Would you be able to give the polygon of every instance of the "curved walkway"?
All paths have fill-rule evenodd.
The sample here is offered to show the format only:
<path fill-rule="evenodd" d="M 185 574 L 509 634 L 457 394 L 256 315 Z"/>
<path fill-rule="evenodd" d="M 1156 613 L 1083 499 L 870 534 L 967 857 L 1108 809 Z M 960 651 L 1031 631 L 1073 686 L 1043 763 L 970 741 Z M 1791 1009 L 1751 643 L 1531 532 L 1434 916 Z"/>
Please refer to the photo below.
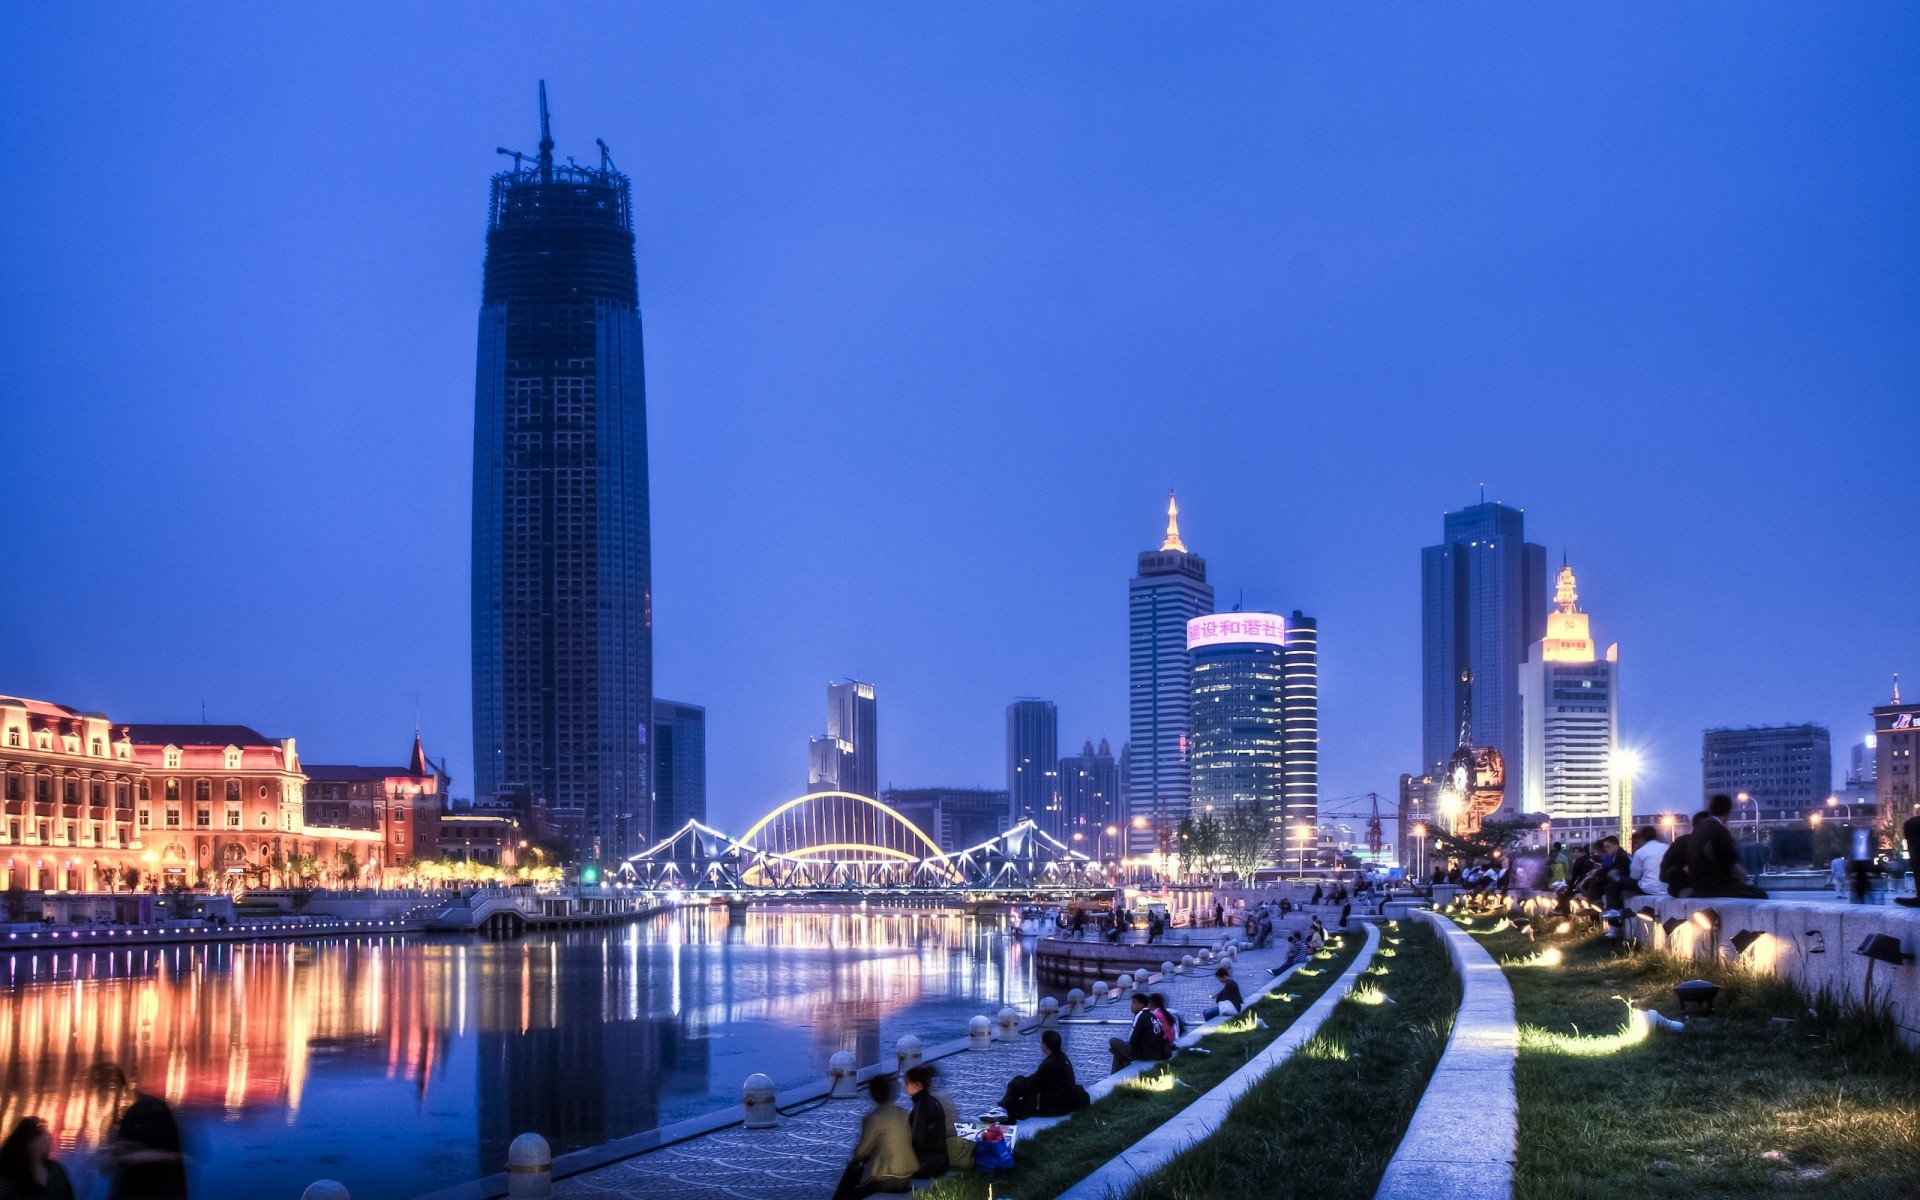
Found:
<path fill-rule="evenodd" d="M 1516 1152 L 1517 1107 L 1513 1075 L 1517 1051 L 1517 1030 L 1513 994 L 1500 967 L 1482 946 L 1451 920 L 1427 910 L 1415 914 L 1434 928 L 1446 946 L 1462 985 L 1462 1000 L 1447 1047 L 1428 1084 L 1406 1134 L 1387 1169 L 1374 1200 L 1430 1200 L 1441 1195 L 1454 1200 L 1505 1200 L 1512 1195 L 1513 1160 Z"/>
<path fill-rule="evenodd" d="M 1365 925 L 1366 941 L 1357 957 L 1325 993 L 1253 1059 L 1145 1137 L 1061 1194 L 1058 1200 L 1105 1200 L 1126 1195 L 1144 1178 L 1163 1167 L 1182 1151 L 1212 1135 L 1221 1126 L 1233 1104 L 1262 1077 L 1286 1061 L 1300 1045 L 1309 1040 L 1349 991 L 1372 960 L 1381 938 L 1377 922 Z M 1273 990 L 1286 980 L 1284 976 L 1273 981 L 1266 990 Z"/>

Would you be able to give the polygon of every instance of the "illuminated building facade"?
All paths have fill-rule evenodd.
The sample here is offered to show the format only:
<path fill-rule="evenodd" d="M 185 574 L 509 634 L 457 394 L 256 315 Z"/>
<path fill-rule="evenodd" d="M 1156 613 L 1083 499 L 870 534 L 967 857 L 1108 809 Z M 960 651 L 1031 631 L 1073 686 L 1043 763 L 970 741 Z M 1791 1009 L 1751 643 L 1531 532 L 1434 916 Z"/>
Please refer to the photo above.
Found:
<path fill-rule="evenodd" d="M 1875 731 L 1871 738 L 1873 754 L 1872 775 L 1878 825 L 1886 836 L 1898 842 L 1905 821 L 1920 811 L 1920 788 L 1916 788 L 1915 751 L 1920 749 L 1920 703 L 1902 702 L 1897 677 L 1890 702 L 1872 709 Z"/>
<path fill-rule="evenodd" d="M 1317 623 L 1296 610 L 1290 618 L 1270 613 L 1225 613 L 1195 618 L 1187 624 L 1192 683 L 1191 804 L 1195 810 L 1219 811 L 1248 802 L 1259 806 L 1272 821 L 1276 858 L 1312 836 L 1318 818 Z"/>
<path fill-rule="evenodd" d="M 1190 810 L 1191 774 L 1188 758 L 1192 705 L 1190 661 L 1186 641 L 1188 621 L 1214 611 L 1214 591 L 1207 581 L 1205 560 L 1187 550 L 1177 524 L 1178 507 L 1170 494 L 1166 535 L 1160 549 L 1139 554 L 1136 575 L 1129 583 L 1129 711 L 1130 721 L 1127 840 L 1127 854 L 1137 857 L 1168 849 L 1173 828 Z"/>
<path fill-rule="evenodd" d="M 1497 750 L 1508 771 L 1524 770 L 1524 739 L 1520 717 L 1519 674 L 1530 646 L 1545 636 L 1546 598 L 1545 547 L 1525 541 L 1523 511 L 1485 501 L 1443 517 L 1443 542 L 1422 551 L 1422 632 L 1423 766 L 1428 772 L 1448 761 L 1458 746 L 1462 715 L 1471 712 L 1470 744 Z M 1470 674 L 1467 690 L 1459 681 Z"/>
<path fill-rule="evenodd" d="M 378 834 L 382 866 L 403 868 L 415 860 L 438 856 L 438 826 L 444 804 L 446 775 L 427 760 L 421 740 L 416 732 L 408 765 L 384 767 L 306 764 L 303 769 L 307 779 L 304 821 L 309 825 L 372 831 Z"/>
<path fill-rule="evenodd" d="M 705 740 L 705 710 L 702 706 L 658 699 L 654 701 L 653 745 L 656 824 L 664 835 L 678 830 L 690 820 L 705 822 L 707 810 Z"/>
<path fill-rule="evenodd" d="M 1831 738 L 1826 726 L 1810 724 L 1713 729 L 1703 732 L 1702 767 L 1702 798 L 1721 792 L 1737 798 L 1731 823 L 1737 830 L 1747 821 L 1763 828 L 1769 823 L 1800 823 L 1832 794 Z"/>
<path fill-rule="evenodd" d="M 628 178 L 613 167 L 604 145 L 597 167 L 554 162 L 542 84 L 539 156 L 493 176 L 476 374 L 471 600 L 476 797 L 482 804 L 503 800 L 519 808 L 541 837 L 562 840 L 577 859 L 614 859 L 634 853 L 653 838 L 648 734 L 653 720 L 648 469 L 643 364 Z"/>
<path fill-rule="evenodd" d="M 1602 657 L 1590 633 L 1589 615 L 1579 609 L 1575 575 L 1565 564 L 1557 577 L 1554 608 L 1548 615 L 1545 636 L 1531 647 L 1519 674 L 1523 743 L 1521 812 L 1543 813 L 1556 820 L 1602 818 L 1620 811 L 1612 764 L 1619 749 L 1618 644 L 1610 645 Z"/>
<path fill-rule="evenodd" d="M 1061 758 L 1057 766 L 1065 833 L 1062 838 L 1070 847 L 1104 861 L 1117 855 L 1120 845 L 1118 829 L 1125 823 L 1120 792 L 1121 769 L 1106 739 L 1102 737 L 1097 746 L 1091 741 L 1085 743 L 1080 755 Z M 1117 831 L 1111 836 L 1104 833 L 1109 827 Z"/>
<path fill-rule="evenodd" d="M 810 739 L 808 791 L 841 791 L 872 798 L 878 798 L 877 741 L 877 700 L 874 686 L 854 679 L 828 684 L 828 711 L 827 734 Z"/>
<path fill-rule="evenodd" d="M 1066 833 L 1060 786 L 1057 707 L 1053 702 L 1036 699 L 1020 699 L 1006 709 L 1006 776 L 1014 821 L 1033 820 L 1040 829 L 1059 839 Z"/>
<path fill-rule="evenodd" d="M 37 700 L 0 696 L 0 795 L 4 795 L 4 817 L 0 817 L 0 889 L 79 890 L 107 886 L 100 874 L 139 861 L 150 816 L 145 775 L 124 725 L 115 725 L 104 716 Z"/>

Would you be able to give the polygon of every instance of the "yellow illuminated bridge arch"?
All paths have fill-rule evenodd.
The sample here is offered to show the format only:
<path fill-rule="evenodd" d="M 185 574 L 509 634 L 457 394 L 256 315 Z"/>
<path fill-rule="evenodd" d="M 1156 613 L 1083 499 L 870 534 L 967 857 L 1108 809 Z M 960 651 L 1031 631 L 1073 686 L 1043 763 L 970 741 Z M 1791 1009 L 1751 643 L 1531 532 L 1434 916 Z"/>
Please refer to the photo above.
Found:
<path fill-rule="evenodd" d="M 915 861 L 942 856 L 942 850 L 928 834 L 893 808 L 871 797 L 840 791 L 821 791 L 798 797 L 772 810 L 740 838 L 740 843 L 763 852 L 799 859 L 830 859 L 846 861 Z"/>

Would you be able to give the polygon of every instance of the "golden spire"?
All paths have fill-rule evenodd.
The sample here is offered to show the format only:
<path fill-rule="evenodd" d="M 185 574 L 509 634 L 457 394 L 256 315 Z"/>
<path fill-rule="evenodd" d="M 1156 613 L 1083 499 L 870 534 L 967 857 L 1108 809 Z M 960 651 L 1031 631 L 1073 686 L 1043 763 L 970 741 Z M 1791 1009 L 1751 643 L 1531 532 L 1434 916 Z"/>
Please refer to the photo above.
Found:
<path fill-rule="evenodd" d="M 1556 583 L 1555 608 L 1562 613 L 1577 612 L 1577 596 L 1575 576 L 1570 566 L 1563 562 Z"/>
<path fill-rule="evenodd" d="M 1177 521 L 1178 509 L 1174 494 L 1170 489 L 1168 508 L 1168 524 L 1165 538 L 1160 549 L 1165 551 L 1188 552 L 1180 536 Z"/>

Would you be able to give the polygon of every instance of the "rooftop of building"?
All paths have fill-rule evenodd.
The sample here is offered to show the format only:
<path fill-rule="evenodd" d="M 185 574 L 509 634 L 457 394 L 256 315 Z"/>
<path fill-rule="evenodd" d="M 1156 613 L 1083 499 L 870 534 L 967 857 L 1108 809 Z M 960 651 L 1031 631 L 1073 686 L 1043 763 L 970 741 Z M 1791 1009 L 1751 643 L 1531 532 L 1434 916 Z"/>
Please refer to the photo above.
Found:
<path fill-rule="evenodd" d="M 268 747 L 278 747 L 284 739 L 270 738 L 247 726 L 216 724 L 150 724 L 130 723 L 124 726 L 133 742 L 144 745 Z"/>

